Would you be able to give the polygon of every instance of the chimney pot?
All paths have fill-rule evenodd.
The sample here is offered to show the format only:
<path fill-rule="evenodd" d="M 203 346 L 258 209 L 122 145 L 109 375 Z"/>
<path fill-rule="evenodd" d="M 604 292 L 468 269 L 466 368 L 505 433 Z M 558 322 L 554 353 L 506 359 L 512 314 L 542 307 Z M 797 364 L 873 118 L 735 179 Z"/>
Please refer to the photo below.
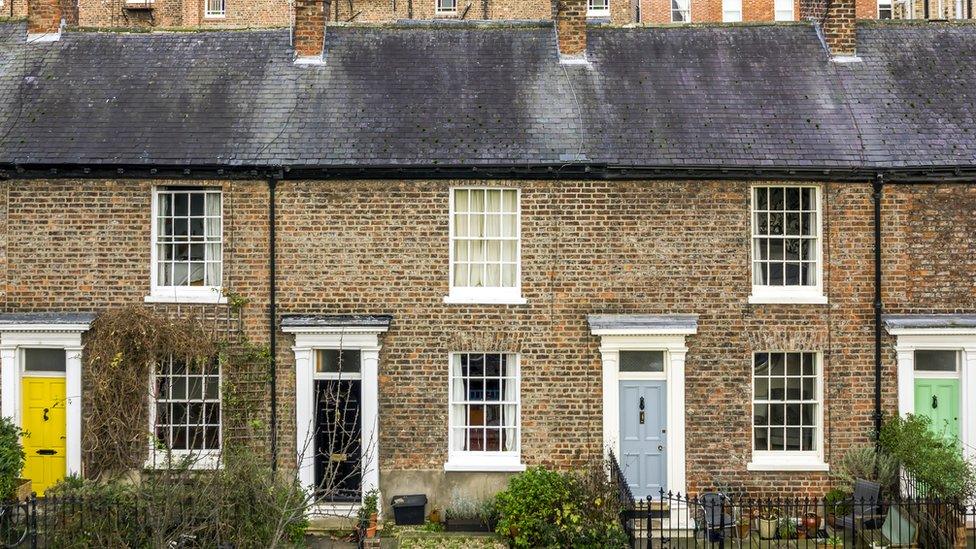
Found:
<path fill-rule="evenodd" d="M 560 58 L 564 60 L 585 59 L 587 44 L 586 16 L 587 10 L 587 0 L 553 0 L 553 16 Z"/>
<path fill-rule="evenodd" d="M 27 0 L 27 6 L 28 18 L 27 29 L 29 35 L 57 35 L 60 30 L 62 19 L 60 0 Z"/>
<path fill-rule="evenodd" d="M 297 57 L 306 59 L 316 57 L 321 59 L 324 47 L 325 25 L 325 16 L 330 0 L 295 0 L 295 25 L 293 33 L 294 46 Z"/>

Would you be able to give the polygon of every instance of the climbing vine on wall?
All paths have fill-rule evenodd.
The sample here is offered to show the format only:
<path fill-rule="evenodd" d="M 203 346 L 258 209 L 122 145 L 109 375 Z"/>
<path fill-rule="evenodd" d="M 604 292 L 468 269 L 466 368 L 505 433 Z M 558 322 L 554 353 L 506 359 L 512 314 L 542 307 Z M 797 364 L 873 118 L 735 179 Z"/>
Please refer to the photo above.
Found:
<path fill-rule="evenodd" d="M 149 436 L 149 402 L 153 369 L 159 361 L 170 356 L 187 360 L 203 360 L 216 354 L 216 346 L 199 320 L 168 318 L 146 307 L 133 306 L 104 312 L 94 320 L 85 345 L 84 370 L 85 389 L 83 403 L 84 438 L 82 447 L 87 477 L 98 478 L 124 473 L 141 465 L 145 460 L 152 442 Z"/>

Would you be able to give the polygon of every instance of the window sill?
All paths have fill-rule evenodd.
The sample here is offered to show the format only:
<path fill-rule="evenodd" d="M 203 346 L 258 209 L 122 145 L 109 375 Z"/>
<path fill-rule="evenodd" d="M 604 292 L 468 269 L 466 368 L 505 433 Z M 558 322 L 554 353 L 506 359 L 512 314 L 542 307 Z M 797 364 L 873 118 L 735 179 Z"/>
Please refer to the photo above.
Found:
<path fill-rule="evenodd" d="M 829 466 L 818 456 L 798 458 L 792 458 L 784 456 L 779 458 L 773 457 L 754 457 L 753 461 L 747 464 L 747 471 L 781 471 L 785 472 L 794 471 L 824 472 L 829 471 Z"/>
<path fill-rule="evenodd" d="M 804 291 L 792 291 L 772 290 L 767 287 L 753 287 L 753 291 L 748 299 L 748 303 L 753 304 L 828 304 L 828 297 L 818 290 Z"/>
<path fill-rule="evenodd" d="M 517 452 L 452 452 L 444 466 L 444 470 L 450 472 L 521 472 L 527 470 Z"/>
<path fill-rule="evenodd" d="M 526 299 L 522 297 L 518 289 L 513 289 L 506 288 L 502 289 L 489 289 L 482 291 L 482 289 L 478 289 L 474 291 L 468 289 L 464 289 L 460 291 L 452 290 L 451 293 L 443 298 L 443 302 L 447 304 L 490 304 L 513 305 L 522 305 L 527 303 Z"/>
<path fill-rule="evenodd" d="M 461 463 L 449 461 L 443 465 L 446 472 L 522 472 L 526 470 L 526 465 L 519 463 L 475 463 Z"/>
<path fill-rule="evenodd" d="M 227 304 L 227 298 L 222 293 L 219 288 L 207 288 L 203 290 L 199 290 L 195 289 L 191 291 L 179 288 L 156 288 L 148 295 L 144 297 L 144 302 L 149 303 L 179 303 L 202 304 Z"/>
<path fill-rule="evenodd" d="M 219 451 L 202 451 L 198 452 L 186 451 L 174 451 L 170 452 L 160 451 L 151 451 L 148 459 L 144 464 L 144 468 L 150 470 L 166 470 L 180 468 L 186 468 L 192 470 L 213 470 L 222 468 Z"/>

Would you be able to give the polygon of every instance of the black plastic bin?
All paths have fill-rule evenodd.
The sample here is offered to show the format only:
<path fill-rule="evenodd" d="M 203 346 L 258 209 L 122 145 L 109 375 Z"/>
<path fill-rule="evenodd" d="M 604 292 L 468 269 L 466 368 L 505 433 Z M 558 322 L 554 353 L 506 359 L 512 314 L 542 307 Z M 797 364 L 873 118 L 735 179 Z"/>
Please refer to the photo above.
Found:
<path fill-rule="evenodd" d="M 424 524 L 425 520 L 425 509 L 427 502 L 427 497 L 423 494 L 411 495 L 394 496 L 391 501 L 391 505 L 394 511 L 395 525 L 417 525 Z"/>

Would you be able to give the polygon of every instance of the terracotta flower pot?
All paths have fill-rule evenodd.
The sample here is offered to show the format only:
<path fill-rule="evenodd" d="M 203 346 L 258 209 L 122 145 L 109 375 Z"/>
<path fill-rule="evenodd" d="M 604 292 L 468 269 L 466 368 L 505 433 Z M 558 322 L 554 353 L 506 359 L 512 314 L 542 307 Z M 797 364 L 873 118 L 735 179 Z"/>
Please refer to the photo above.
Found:
<path fill-rule="evenodd" d="M 738 531 L 740 539 L 748 539 L 751 534 L 751 529 L 752 527 L 751 520 L 747 520 L 738 522 Z"/>

